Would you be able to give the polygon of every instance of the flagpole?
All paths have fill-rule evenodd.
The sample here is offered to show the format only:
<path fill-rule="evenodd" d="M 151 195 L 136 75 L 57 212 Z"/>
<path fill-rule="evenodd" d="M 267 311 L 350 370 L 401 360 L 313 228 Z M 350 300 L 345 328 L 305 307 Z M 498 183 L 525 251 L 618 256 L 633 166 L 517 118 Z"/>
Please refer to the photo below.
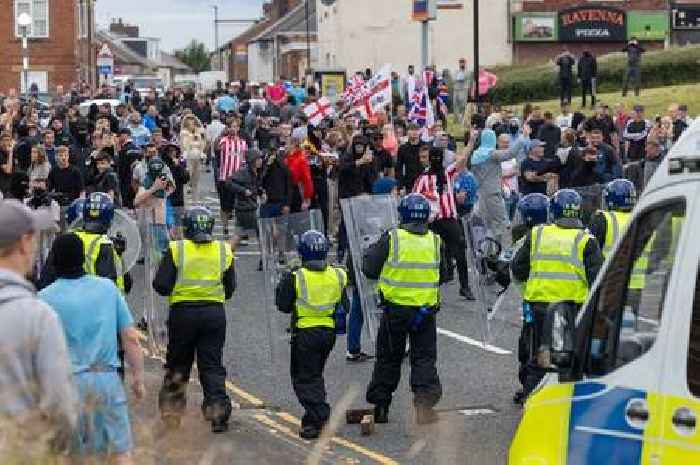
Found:
<path fill-rule="evenodd" d="M 475 87 L 475 102 L 478 110 L 480 107 L 480 82 L 479 84 L 480 75 L 479 36 L 479 0 L 474 0 L 474 5 L 473 9 L 474 21 L 473 29 L 474 35 L 473 39 L 474 41 L 474 77 L 473 79 Z"/>

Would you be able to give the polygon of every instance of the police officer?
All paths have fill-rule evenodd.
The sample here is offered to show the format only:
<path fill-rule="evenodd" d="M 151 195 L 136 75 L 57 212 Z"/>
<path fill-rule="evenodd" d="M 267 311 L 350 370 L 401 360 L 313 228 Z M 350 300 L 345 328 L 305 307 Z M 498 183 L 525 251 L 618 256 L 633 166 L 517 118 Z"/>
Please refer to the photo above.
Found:
<path fill-rule="evenodd" d="M 203 207 L 192 207 L 186 211 L 184 219 L 184 240 L 171 242 L 162 259 L 152 286 L 160 295 L 169 296 L 170 310 L 168 321 L 168 342 L 164 382 L 159 395 L 159 405 L 162 418 L 169 427 L 178 427 L 186 404 L 186 389 L 195 355 L 204 397 L 202 409 L 205 419 L 212 423 L 212 432 L 219 433 L 228 431 L 228 420 L 232 410 L 231 401 L 225 389 L 226 371 L 221 361 L 226 332 L 226 317 L 223 303 L 232 297 L 236 284 L 232 249 L 228 243 L 213 240 L 214 217 L 210 211 Z"/>
<path fill-rule="evenodd" d="M 614 245 L 623 234 L 631 218 L 631 212 L 636 202 L 636 190 L 634 184 L 630 181 L 626 179 L 617 179 L 607 184 L 604 190 L 604 198 L 606 209 L 599 211 L 592 217 L 590 231 L 596 237 L 605 257 L 609 256 Z"/>
<path fill-rule="evenodd" d="M 301 268 L 283 274 L 276 290 L 276 304 L 280 312 L 292 314 L 292 330 L 290 370 L 293 388 L 298 399 L 305 411 L 301 424 L 300 437 L 304 439 L 317 439 L 329 419 L 331 410 L 327 402 L 323 373 L 326 362 L 335 343 L 336 335 L 345 332 L 345 313 L 340 304 L 347 282 L 347 274 L 342 268 L 330 266 L 327 262 L 329 244 L 325 236 L 319 231 L 311 230 L 304 233 L 300 238 L 298 249 L 302 262 Z"/>
<path fill-rule="evenodd" d="M 512 228 L 513 238 L 513 247 L 514 255 L 522 247 L 534 227 L 547 224 L 550 204 L 549 199 L 545 194 L 533 193 L 525 196 L 520 200 L 517 207 L 521 222 Z M 523 388 L 517 391 L 513 399 L 515 403 L 520 404 L 526 398 L 524 389 L 528 361 L 535 356 L 531 342 L 534 329 L 534 321 L 530 303 L 523 301 L 523 324 L 518 346 L 519 372 L 519 379 Z M 513 280 L 522 292 L 524 288 L 524 283 Z"/>
<path fill-rule="evenodd" d="M 430 205 L 426 198 L 420 194 L 413 193 L 404 197 L 399 204 L 400 226 L 383 234 L 378 241 L 367 250 L 363 262 L 363 273 L 370 279 L 379 280 L 379 289 L 384 310 L 377 337 L 377 357 L 371 381 L 367 389 L 366 400 L 375 406 L 375 423 L 387 423 L 389 406 L 400 379 L 402 361 L 405 355 L 406 337 L 410 338 L 411 385 L 414 396 L 417 423 L 424 424 L 437 421 L 437 415 L 432 408 L 442 397 L 442 390 L 436 366 L 437 350 L 436 314 L 440 306 L 439 285 L 448 280 L 451 272 L 445 249 L 440 238 L 428 229 Z"/>
<path fill-rule="evenodd" d="M 597 240 L 585 230 L 580 218 L 582 198 L 575 190 L 563 189 L 556 193 L 550 205 L 550 217 L 554 224 L 540 225 L 532 229 L 521 248 L 516 252 L 511 267 L 512 274 L 517 281 L 525 282 L 524 301 L 530 305 L 533 322 L 533 347 L 539 351 L 544 335 L 543 333 L 549 305 L 554 303 L 569 302 L 580 305 L 585 301 L 589 288 L 593 283 L 603 261 L 602 255 Z M 524 401 L 544 376 L 545 372 L 536 357 L 531 357 L 521 377 L 523 381 L 523 392 L 520 401 Z"/>
<path fill-rule="evenodd" d="M 82 210 L 83 227 L 73 232 L 82 240 L 85 258 L 84 268 L 86 273 L 95 275 L 113 280 L 119 289 L 124 293 L 128 293 L 133 285 L 130 275 L 123 270 L 124 264 L 121 257 L 126 248 L 126 240 L 120 236 L 112 238 L 107 235 L 114 217 L 115 207 L 111 198 L 106 193 L 94 192 L 84 199 L 76 199 L 67 211 L 67 222 L 72 223 L 76 218 L 78 209 Z M 50 253 L 41 276 L 39 288 L 43 288 L 53 283 L 56 279 L 55 268 L 55 257 Z"/>

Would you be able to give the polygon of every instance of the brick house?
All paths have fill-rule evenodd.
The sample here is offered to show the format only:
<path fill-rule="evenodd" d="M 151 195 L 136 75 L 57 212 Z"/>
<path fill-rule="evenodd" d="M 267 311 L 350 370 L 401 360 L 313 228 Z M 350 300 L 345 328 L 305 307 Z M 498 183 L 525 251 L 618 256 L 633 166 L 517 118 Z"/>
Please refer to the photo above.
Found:
<path fill-rule="evenodd" d="M 94 0 L 0 0 L 0 81 L 0 91 L 5 92 L 11 88 L 22 89 L 22 44 L 19 26 L 15 18 L 25 11 L 34 19 L 28 28 L 28 56 L 29 66 L 28 79 L 29 85 L 36 83 L 42 93 L 55 90 L 56 85 L 62 85 L 67 91 L 72 83 L 84 80 L 94 85 L 96 78 L 95 65 L 97 51 L 92 39 L 95 30 L 94 7 Z"/>
<path fill-rule="evenodd" d="M 515 63 L 532 63 L 548 61 L 561 52 L 563 45 L 567 46 L 571 52 L 577 55 L 586 49 L 598 55 L 621 50 L 630 38 L 637 37 L 643 44 L 646 49 L 656 49 L 664 47 L 670 35 L 669 20 L 669 2 L 665 0 L 613 0 L 607 1 L 563 0 L 522 0 L 513 15 L 513 53 Z"/>

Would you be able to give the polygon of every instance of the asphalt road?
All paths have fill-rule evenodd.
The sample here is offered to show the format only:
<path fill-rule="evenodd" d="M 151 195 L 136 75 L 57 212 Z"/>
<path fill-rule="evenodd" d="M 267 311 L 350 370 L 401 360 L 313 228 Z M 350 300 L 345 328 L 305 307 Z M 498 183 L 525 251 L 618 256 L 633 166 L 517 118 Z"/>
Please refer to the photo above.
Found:
<path fill-rule="evenodd" d="M 365 391 L 373 367 L 373 363 L 353 364 L 345 361 L 346 337 L 340 335 L 326 369 L 326 383 L 331 405 L 343 404 L 334 412 L 341 415 L 334 437 L 322 446 L 321 463 L 370 463 L 494 465 L 506 463 L 508 448 L 522 410 L 511 402 L 512 396 L 517 388 L 517 340 L 519 332 L 519 300 L 513 290 L 509 290 L 490 325 L 489 345 L 480 343 L 486 320 L 479 304 L 467 302 L 458 295 L 458 286 L 452 283 L 442 288 L 443 303 L 438 318 L 438 369 L 445 394 L 438 406 L 440 420 L 436 425 L 417 427 L 413 420 L 412 396 L 408 382 L 410 368 L 408 362 L 404 362 L 403 378 L 392 403 L 389 425 L 378 425 L 374 435 L 362 437 L 358 425 L 345 425 L 343 407 L 366 408 Z M 234 413 L 234 418 L 261 432 L 254 437 L 271 450 L 284 450 L 291 444 L 303 453 L 288 454 L 286 463 L 306 463 L 316 444 L 300 440 L 296 435 L 298 419 L 302 411 L 292 391 L 289 374 L 289 346 L 284 329 L 285 317 L 271 309 L 273 297 L 262 272 L 257 271 L 259 258 L 257 242 L 237 250 L 236 264 L 238 289 L 227 306 L 227 338 L 224 356 L 232 397 L 242 405 L 242 410 Z M 144 304 L 144 266 L 138 265 L 132 270 L 135 286 L 129 298 L 133 313 L 140 317 Z M 203 201 L 218 212 L 216 197 L 209 176 L 205 179 Z M 363 335 L 363 349 L 369 353 L 375 353 L 366 331 Z M 162 299 L 154 299 L 163 318 L 167 318 L 167 309 Z M 217 225 L 217 235 L 222 235 L 221 225 Z"/>

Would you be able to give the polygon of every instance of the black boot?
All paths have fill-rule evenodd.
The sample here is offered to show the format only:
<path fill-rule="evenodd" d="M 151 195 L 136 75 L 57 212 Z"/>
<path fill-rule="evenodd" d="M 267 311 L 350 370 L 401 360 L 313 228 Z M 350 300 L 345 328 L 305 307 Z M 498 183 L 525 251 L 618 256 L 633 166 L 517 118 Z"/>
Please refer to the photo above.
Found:
<path fill-rule="evenodd" d="M 374 410 L 375 424 L 388 424 L 388 417 L 389 405 L 376 404 Z"/>
<path fill-rule="evenodd" d="M 459 294 L 467 300 L 469 301 L 473 301 L 476 299 L 475 298 L 470 288 L 468 286 L 460 289 Z"/>
<path fill-rule="evenodd" d="M 320 435 L 321 429 L 316 426 L 308 425 L 301 428 L 299 432 L 299 436 L 303 439 L 309 440 L 313 439 L 317 439 Z"/>
<path fill-rule="evenodd" d="M 436 423 L 439 419 L 438 415 L 432 408 L 426 407 L 416 407 L 416 423 L 420 425 L 424 425 Z"/>
<path fill-rule="evenodd" d="M 212 433 L 221 434 L 219 433 L 224 433 L 228 431 L 228 422 L 224 420 L 220 419 L 218 420 L 213 420 L 211 424 L 211 429 Z"/>

